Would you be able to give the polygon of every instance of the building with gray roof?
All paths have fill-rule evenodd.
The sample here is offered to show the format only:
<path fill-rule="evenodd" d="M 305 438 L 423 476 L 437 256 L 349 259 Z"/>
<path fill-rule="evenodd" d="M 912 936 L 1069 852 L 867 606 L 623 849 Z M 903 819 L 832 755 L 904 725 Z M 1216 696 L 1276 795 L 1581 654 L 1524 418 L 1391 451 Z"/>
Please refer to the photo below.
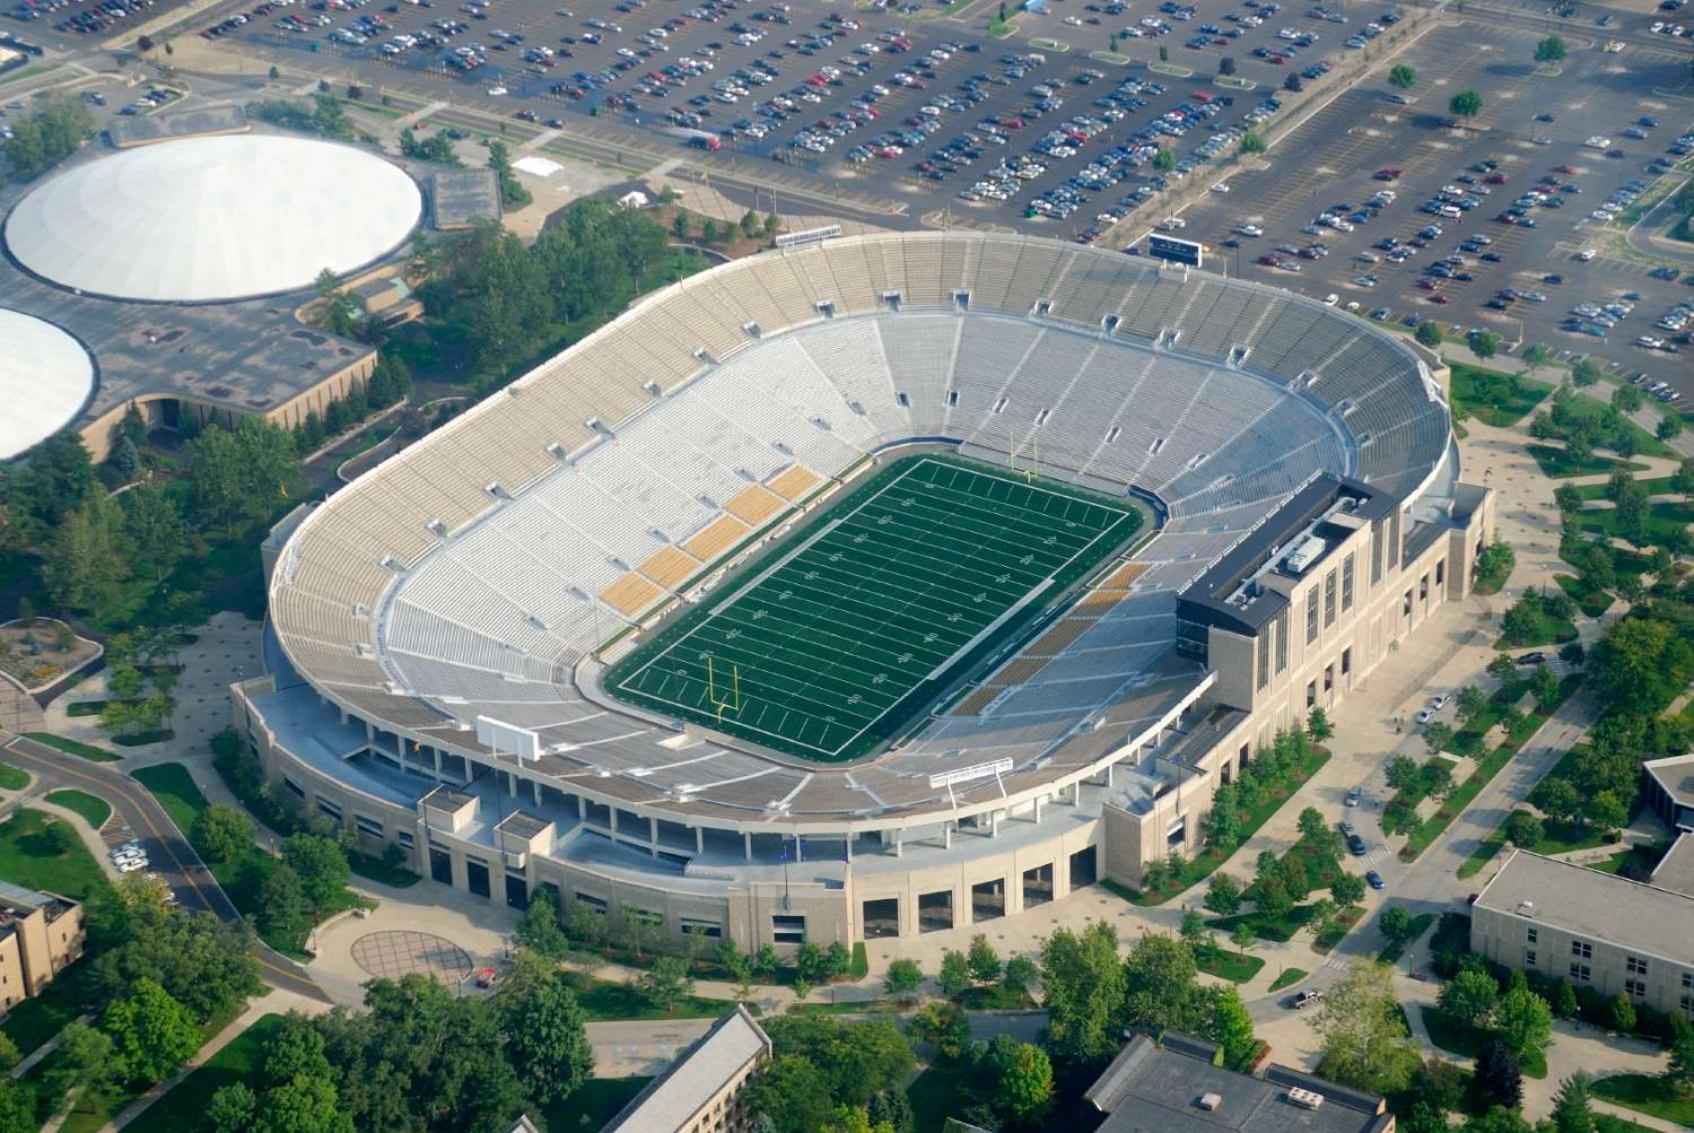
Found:
<path fill-rule="evenodd" d="M 1479 894 L 1472 908 L 1470 949 L 1505 967 L 1535 972 L 1611 997 L 1621 994 L 1660 1011 L 1694 1018 L 1694 896 L 1518 849 Z"/>
<path fill-rule="evenodd" d="M 1694 897 L 1694 832 L 1682 832 L 1655 867 L 1650 879 L 1652 885 Z"/>
<path fill-rule="evenodd" d="M 653 1080 L 602 1129 L 603 1133 L 735 1133 L 745 1128 L 746 1118 L 739 1104 L 739 1095 L 749 1080 L 771 1058 L 771 1041 L 745 1006 L 739 1005 L 716 1022 L 707 1033 L 677 1057 L 663 1074 Z"/>
<path fill-rule="evenodd" d="M 432 226 L 439 230 L 466 229 L 479 220 L 499 220 L 502 214 L 501 200 L 496 177 L 492 169 L 485 168 L 434 170 L 427 179 L 427 192 Z"/>
<path fill-rule="evenodd" d="M 1644 801 L 1649 808 L 1674 829 L 1694 832 L 1694 753 L 1648 761 L 1643 766 L 1645 781 Z"/>
<path fill-rule="evenodd" d="M 1168 1032 L 1158 1042 L 1143 1034 L 1132 1039 L 1084 1096 L 1087 1101 L 1107 1116 L 1095 1133 L 1390 1133 L 1397 1123 L 1382 1097 L 1349 1089 L 1291 1068 L 1271 1065 L 1261 1078 L 1217 1066 L 1218 1049 L 1214 1044 Z"/>

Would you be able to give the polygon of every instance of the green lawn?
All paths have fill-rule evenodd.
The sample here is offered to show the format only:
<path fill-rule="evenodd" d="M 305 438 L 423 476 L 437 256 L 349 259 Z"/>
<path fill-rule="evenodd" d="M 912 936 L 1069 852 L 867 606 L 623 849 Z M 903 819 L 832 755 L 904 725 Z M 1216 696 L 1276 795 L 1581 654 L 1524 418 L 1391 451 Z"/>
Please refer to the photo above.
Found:
<path fill-rule="evenodd" d="M 999 1011 L 1027 1010 L 1035 1006 L 1033 999 L 1025 992 L 1013 992 L 997 984 L 970 987 L 956 999 L 966 1010 Z"/>
<path fill-rule="evenodd" d="M 1649 504 L 1645 539 L 1651 543 L 1660 543 L 1668 536 L 1694 522 L 1694 504 L 1686 501 L 1668 501 Z M 1592 535 L 1622 536 L 1615 508 L 1584 510 L 1576 513 L 1578 525 L 1584 533 Z"/>
<path fill-rule="evenodd" d="M 1559 574 L 1554 576 L 1554 580 L 1567 595 L 1576 603 L 1586 617 L 1599 617 L 1610 607 L 1614 600 L 1613 596 L 1606 590 L 1586 585 L 1581 578 L 1569 575 Z"/>
<path fill-rule="evenodd" d="M 59 789 L 45 795 L 45 801 L 61 806 L 81 816 L 97 831 L 111 815 L 111 807 L 105 800 L 80 790 L 72 789 Z"/>
<path fill-rule="evenodd" d="M 1679 1091 L 1659 1077 L 1636 1074 L 1625 1074 L 1601 1078 L 1594 1082 L 1592 1089 L 1595 1096 L 1658 1118 L 1685 1126 L 1694 1127 L 1694 1091 Z"/>
<path fill-rule="evenodd" d="M 258 1070 L 257 1061 L 269 1039 L 280 1029 L 284 1017 L 278 1014 L 267 1014 L 257 1020 L 216 1054 L 157 1100 L 125 1128 L 136 1133 L 191 1133 L 202 1128 L 206 1109 L 212 1096 L 223 1086 L 239 1082 L 250 1082 Z"/>
<path fill-rule="evenodd" d="M 1506 841 L 1503 827 L 1495 831 L 1472 852 L 1456 871 L 1457 878 L 1467 879 L 1475 875 L 1503 849 Z"/>
<path fill-rule="evenodd" d="M 1231 948 L 1221 948 L 1216 951 L 1197 957 L 1197 965 L 1202 972 L 1237 983 L 1244 983 L 1250 980 L 1263 968 L 1265 961 L 1261 957 L 1249 954 L 1244 956 Z"/>
<path fill-rule="evenodd" d="M 1645 846 L 1637 845 L 1595 862 L 1589 863 L 1588 868 L 1601 872 L 1613 874 L 1620 874 L 1626 866 L 1633 863 L 1636 868 L 1633 872 L 1638 879 L 1649 876 L 1663 854 L 1663 847 L 1649 845 Z"/>
<path fill-rule="evenodd" d="M 8 764 L 0 763 L 0 789 L 11 791 L 21 791 L 28 785 L 30 777 L 25 771 Z"/>
<path fill-rule="evenodd" d="M 1502 633 L 1494 644 L 1494 648 L 1503 650 L 1563 644 L 1576 639 L 1578 635 L 1577 629 L 1570 620 L 1551 616 L 1537 609 L 1533 626 L 1518 634 Z"/>
<path fill-rule="evenodd" d="M 1635 479 L 1649 495 L 1664 494 L 1674 492 L 1671 477 L 1638 478 Z M 1575 490 L 1580 498 L 1587 500 L 1598 500 L 1607 499 L 1608 484 L 1602 482 L 1577 486 Z"/>
<path fill-rule="evenodd" d="M 786 1008 L 787 1013 L 800 1014 L 855 1015 L 871 1015 L 900 1014 L 911 1006 L 891 998 L 879 998 L 867 1000 L 853 1000 L 831 1001 L 825 988 L 822 998 L 793 1003 Z M 968 1004 L 966 997 L 962 996 L 959 1002 Z M 818 992 L 814 990 L 813 995 L 818 996 Z"/>
<path fill-rule="evenodd" d="M 90 958 L 85 957 L 62 971 L 40 995 L 22 1001 L 13 1006 L 0 1023 L 0 1030 L 15 1043 L 21 1055 L 27 1055 L 60 1032 L 66 1024 L 98 1006 L 98 991 Z"/>
<path fill-rule="evenodd" d="M 1518 423 L 1552 391 L 1553 385 L 1456 361 L 1450 361 L 1451 393 L 1455 408 L 1461 408 L 1483 423 L 1498 427 L 1509 427 Z"/>
<path fill-rule="evenodd" d="M 1403 954 L 1405 948 L 1419 940 L 1434 922 L 1436 917 L 1432 912 L 1413 916 L 1411 923 L 1411 935 L 1405 942 L 1390 942 L 1379 953 L 1377 957 L 1379 962 L 1391 965 L 1397 963 Z"/>
<path fill-rule="evenodd" d="M 1362 917 L 1364 912 L 1362 906 L 1350 906 L 1341 910 L 1321 934 L 1315 937 L 1311 945 L 1313 951 L 1319 954 L 1326 954 L 1333 950 Z"/>
<path fill-rule="evenodd" d="M 1304 970 L 1297 968 L 1285 968 L 1270 985 L 1270 992 L 1277 992 L 1294 985 L 1307 977 L 1308 973 Z"/>
<path fill-rule="evenodd" d="M 1258 938 L 1275 942 L 1285 942 L 1291 939 L 1309 923 L 1314 908 L 1312 904 L 1297 905 L 1283 916 L 1273 917 L 1256 911 L 1208 920 L 1207 925 L 1227 935 L 1239 924 L 1247 924 Z M 1356 922 L 1362 911 L 1358 906 L 1350 906 L 1338 920 L 1345 921 L 1338 934 L 1333 927 L 1329 933 L 1337 940 L 1345 934 L 1346 929 Z M 1352 913 L 1350 920 L 1345 916 Z"/>
<path fill-rule="evenodd" d="M 147 787 L 180 830 L 186 836 L 200 813 L 209 805 L 203 793 L 194 782 L 186 767 L 177 763 L 164 763 L 137 770 L 132 777 Z"/>
<path fill-rule="evenodd" d="M 652 1006 L 640 992 L 622 983 L 596 979 L 578 972 L 564 971 L 563 976 L 573 989 L 589 1020 L 658 1020 L 688 1018 L 717 1018 L 735 1007 L 734 1001 L 694 996 L 686 996 L 668 1013 Z"/>
<path fill-rule="evenodd" d="M 1468 1058 L 1475 1058 L 1493 1035 L 1487 1030 L 1455 1023 L 1437 1007 L 1424 1005 L 1419 1008 L 1433 1044 L 1443 1050 Z M 1527 1078 L 1544 1079 L 1547 1074 L 1545 1055 L 1535 1051 L 1521 1061 L 1520 1067 Z"/>
<path fill-rule="evenodd" d="M 0 826 L 0 878 L 29 888 L 45 890 L 82 901 L 95 892 L 105 890 L 108 884 L 98 864 L 78 837 L 66 852 L 56 852 L 46 831 L 57 819 L 36 810 L 22 808 Z"/>
<path fill-rule="evenodd" d="M 40 743 L 94 762 L 114 762 L 120 759 L 119 755 L 94 746 L 45 732 L 28 732 L 27 737 Z"/>
<path fill-rule="evenodd" d="M 1595 1133 L 1657 1133 L 1657 1131 L 1642 1124 L 1609 1114 L 1595 1114 Z"/>
<path fill-rule="evenodd" d="M 555 1133 L 575 1133 L 598 1130 L 607 1123 L 652 1080 L 645 1077 L 611 1078 L 591 1078 L 566 1099 L 543 1110 L 547 1128 Z"/>
<path fill-rule="evenodd" d="M 1526 450 L 1535 460 L 1543 474 L 1551 478 L 1563 478 L 1610 473 L 1618 470 L 1635 471 L 1643 470 L 1648 466 L 1634 461 L 1624 461 L 1595 454 L 1584 460 L 1576 460 L 1565 449 L 1549 445 L 1532 443 L 1526 446 Z"/>

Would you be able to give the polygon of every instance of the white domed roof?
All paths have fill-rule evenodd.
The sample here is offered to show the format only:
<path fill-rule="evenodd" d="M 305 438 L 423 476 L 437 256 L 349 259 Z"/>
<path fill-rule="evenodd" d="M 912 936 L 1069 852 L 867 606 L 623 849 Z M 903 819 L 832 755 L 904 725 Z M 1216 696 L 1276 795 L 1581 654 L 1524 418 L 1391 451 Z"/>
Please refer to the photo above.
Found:
<path fill-rule="evenodd" d="M 81 344 L 65 331 L 45 320 L 0 307 L 0 407 L 0 459 L 8 459 L 27 450 L 71 421 L 80 411 L 92 391 L 94 376 L 93 361 Z"/>
<path fill-rule="evenodd" d="M 218 301 L 272 294 L 308 287 L 325 267 L 340 275 L 377 260 L 403 242 L 419 218 L 422 197 L 410 176 L 392 163 L 350 146 L 301 138 L 253 135 L 184 139 L 131 150 L 80 165 L 45 182 L 16 205 L 5 225 L 6 247 L 25 269 L 62 286 L 94 295 L 150 301 Z"/>

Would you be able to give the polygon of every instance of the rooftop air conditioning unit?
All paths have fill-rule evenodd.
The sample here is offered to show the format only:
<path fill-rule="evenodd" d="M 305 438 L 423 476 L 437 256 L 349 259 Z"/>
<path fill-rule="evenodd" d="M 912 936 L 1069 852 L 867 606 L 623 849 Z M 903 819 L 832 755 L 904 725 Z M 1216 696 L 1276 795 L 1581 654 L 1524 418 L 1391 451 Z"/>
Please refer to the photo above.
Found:
<path fill-rule="evenodd" d="M 1293 1087 L 1288 1092 L 1288 1100 L 1293 1104 L 1309 1110 L 1316 1110 L 1320 1108 L 1324 1100 L 1323 1095 L 1318 1092 L 1298 1087 Z"/>
<path fill-rule="evenodd" d="M 1286 557 L 1285 564 L 1289 572 L 1297 576 L 1301 574 L 1318 560 L 1327 548 L 1326 542 L 1322 538 L 1312 537 L 1305 540 Z"/>
<path fill-rule="evenodd" d="M 1209 1092 L 1198 1098 L 1198 1106 L 1203 1110 L 1210 1112 L 1218 1110 L 1223 1102 L 1222 1096 L 1215 1092 Z"/>

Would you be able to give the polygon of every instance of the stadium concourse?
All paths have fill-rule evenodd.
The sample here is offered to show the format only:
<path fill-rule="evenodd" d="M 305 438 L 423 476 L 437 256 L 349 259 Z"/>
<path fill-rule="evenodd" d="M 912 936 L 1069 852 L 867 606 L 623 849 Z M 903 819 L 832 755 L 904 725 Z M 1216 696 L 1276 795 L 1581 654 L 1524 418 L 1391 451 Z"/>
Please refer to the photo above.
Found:
<path fill-rule="evenodd" d="M 1411 347 L 1346 314 L 1284 292 L 1071 244 L 1007 235 L 929 233 L 830 239 L 729 263 L 662 291 L 276 532 L 270 547 L 270 674 L 236 686 L 236 716 L 276 785 L 378 849 L 394 843 L 434 879 L 521 908 L 535 892 L 750 946 L 913 934 L 1017 913 L 1105 877 L 1137 885 L 1145 863 L 1195 849 L 1210 796 L 1281 728 L 1298 726 L 1312 706 L 1333 707 L 1440 604 L 1463 597 L 1494 520 L 1491 493 L 1460 481 L 1441 372 Z"/>

